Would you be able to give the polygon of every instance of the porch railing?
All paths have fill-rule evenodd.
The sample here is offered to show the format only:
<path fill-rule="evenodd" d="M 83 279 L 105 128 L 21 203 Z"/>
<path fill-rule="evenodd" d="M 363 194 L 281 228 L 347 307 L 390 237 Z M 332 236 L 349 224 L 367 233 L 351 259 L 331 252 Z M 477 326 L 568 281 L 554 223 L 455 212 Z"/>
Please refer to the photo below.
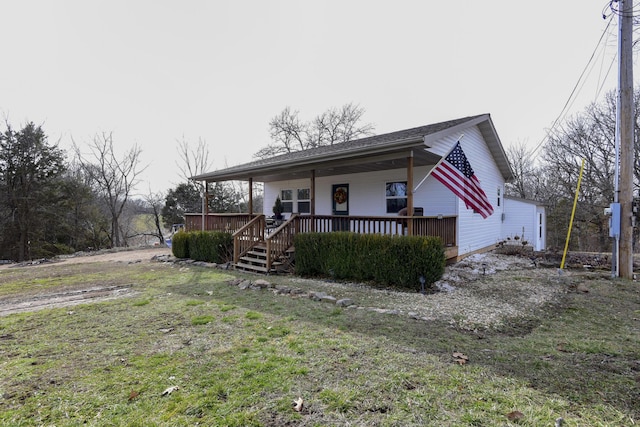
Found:
<path fill-rule="evenodd" d="M 261 215 L 258 214 L 238 213 L 210 213 L 206 215 L 195 213 L 187 213 L 185 216 L 185 225 L 186 231 L 197 231 L 203 229 L 209 231 L 220 231 L 234 233 L 255 218 Z M 203 220 L 204 222 L 204 229 L 203 226 Z"/>
<path fill-rule="evenodd" d="M 242 256 L 246 254 L 259 243 L 265 241 L 265 235 L 266 223 L 264 214 L 255 217 L 239 229 L 233 233 L 234 247 L 234 264 L 237 264 Z"/>
<path fill-rule="evenodd" d="M 391 235 L 408 235 L 410 230 L 412 235 L 425 236 L 436 236 L 441 238 L 445 247 L 455 247 L 457 234 L 456 225 L 456 216 L 403 217 L 373 216 L 298 215 L 294 213 L 291 218 L 267 234 L 265 216 L 260 214 L 209 214 L 204 217 L 205 230 L 232 232 L 234 239 L 234 263 L 238 263 L 239 259 L 261 242 L 265 244 L 267 256 L 267 271 L 271 271 L 272 263 L 292 246 L 295 234 L 307 232 L 322 232 L 349 231 L 359 233 L 373 233 Z M 187 214 L 185 219 L 186 231 L 202 230 L 203 221 L 202 214 Z"/>
<path fill-rule="evenodd" d="M 423 236 L 437 236 L 441 238 L 445 246 L 456 246 L 456 216 L 420 217 L 354 216 L 317 215 L 311 216 L 298 216 L 299 232 L 320 232 L 349 231 L 357 233 L 373 233 L 391 235 L 408 235 L 410 229 L 412 235 Z"/>
<path fill-rule="evenodd" d="M 301 216 L 297 214 L 293 214 L 290 218 L 274 230 L 265 238 L 266 248 L 266 252 L 268 255 L 266 270 L 271 271 L 272 263 L 277 260 L 280 256 L 285 254 L 288 249 L 293 245 L 294 238 L 296 233 L 300 232 L 300 222 Z"/>
<path fill-rule="evenodd" d="M 260 243 L 264 242 L 267 256 L 266 263 L 266 270 L 271 271 L 273 262 L 286 252 L 293 244 L 293 240 L 296 233 L 299 229 L 299 215 L 294 215 L 288 220 L 273 230 L 270 234 L 266 235 L 266 219 L 263 214 L 254 218 L 233 234 L 234 244 L 234 264 L 238 263 L 241 257 L 245 255 Z"/>

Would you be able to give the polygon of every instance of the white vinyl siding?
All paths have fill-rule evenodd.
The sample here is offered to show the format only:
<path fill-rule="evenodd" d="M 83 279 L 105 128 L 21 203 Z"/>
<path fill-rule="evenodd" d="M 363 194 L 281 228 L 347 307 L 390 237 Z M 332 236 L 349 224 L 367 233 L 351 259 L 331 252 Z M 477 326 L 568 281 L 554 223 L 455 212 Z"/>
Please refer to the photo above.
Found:
<path fill-rule="evenodd" d="M 501 218 L 504 206 L 497 206 L 497 189 L 500 188 L 502 193 L 504 185 L 504 180 L 479 130 L 475 126 L 464 130 L 464 135 L 460 141 L 463 150 L 473 169 L 475 174 L 494 209 L 494 213 L 486 219 L 467 208 L 462 200 L 456 197 L 458 220 L 458 247 L 459 255 L 462 255 L 487 248 L 497 243 L 501 228 Z M 431 151 L 445 156 L 455 144 L 460 136 L 453 136 L 436 141 Z M 435 183 L 444 189 L 450 192 L 443 184 Z"/>
<path fill-rule="evenodd" d="M 545 250 L 546 220 L 545 208 L 535 202 L 507 197 L 504 199 L 505 209 L 504 221 L 502 227 L 501 241 L 509 238 L 512 243 L 516 235 L 519 242 L 525 241 L 537 251 Z"/>
<path fill-rule="evenodd" d="M 317 178 L 315 199 L 316 205 L 316 215 L 331 215 L 332 199 L 331 188 L 332 184 L 341 183 L 349 184 L 349 209 L 350 215 L 375 216 L 395 216 L 397 213 L 386 213 L 386 183 L 395 181 L 402 182 L 406 181 L 406 169 L 396 169 L 392 170 Z M 458 215 L 457 197 L 445 187 L 439 184 L 435 179 L 428 178 L 418 189 L 414 194 L 414 207 L 423 207 L 425 216 L 450 215 Z M 266 183 L 264 187 L 265 214 L 270 215 L 272 205 L 281 188 L 309 188 L 309 180 L 303 179 Z M 420 182 L 432 167 L 416 167 L 414 171 L 414 185 Z"/>

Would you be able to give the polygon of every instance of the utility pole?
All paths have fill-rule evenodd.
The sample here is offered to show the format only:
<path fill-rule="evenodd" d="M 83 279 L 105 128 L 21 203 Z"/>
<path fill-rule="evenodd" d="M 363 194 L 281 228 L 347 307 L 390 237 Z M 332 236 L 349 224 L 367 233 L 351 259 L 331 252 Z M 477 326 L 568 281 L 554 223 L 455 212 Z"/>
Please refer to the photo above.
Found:
<path fill-rule="evenodd" d="M 620 151 L 620 191 L 619 195 L 620 207 L 620 226 L 619 273 L 622 278 L 633 279 L 633 230 L 634 222 L 632 206 L 633 198 L 634 130 L 633 74 L 632 51 L 633 0 L 618 0 L 619 28 L 619 85 L 618 92 L 619 100 L 618 105 L 620 109 L 619 115 Z"/>

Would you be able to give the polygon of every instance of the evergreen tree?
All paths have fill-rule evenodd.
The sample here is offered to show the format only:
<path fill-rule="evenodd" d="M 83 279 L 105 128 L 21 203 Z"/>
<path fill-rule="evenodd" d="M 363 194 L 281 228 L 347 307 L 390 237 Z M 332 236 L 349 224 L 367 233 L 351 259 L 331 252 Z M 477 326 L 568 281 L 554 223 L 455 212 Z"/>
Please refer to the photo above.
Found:
<path fill-rule="evenodd" d="M 14 131 L 8 123 L 6 131 L 0 134 L 0 190 L 1 204 L 0 219 L 2 235 L 2 252 L 0 256 L 22 261 L 39 254 L 49 236 L 46 225 L 50 223 L 47 219 L 55 211 L 54 207 L 58 200 L 56 189 L 59 179 L 66 169 L 64 152 L 56 146 L 49 145 L 43 129 L 31 122 L 19 131 Z"/>

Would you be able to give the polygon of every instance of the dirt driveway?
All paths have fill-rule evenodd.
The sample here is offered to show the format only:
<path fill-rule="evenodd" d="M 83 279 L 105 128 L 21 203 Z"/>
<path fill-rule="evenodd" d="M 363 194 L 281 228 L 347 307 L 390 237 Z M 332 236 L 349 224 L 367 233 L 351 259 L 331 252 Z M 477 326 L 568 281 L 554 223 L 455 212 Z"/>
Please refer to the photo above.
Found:
<path fill-rule="evenodd" d="M 64 287 L 53 292 L 5 297 L 0 297 L 0 317 L 15 313 L 34 311 L 49 308 L 73 306 L 89 301 L 101 301 L 135 295 L 135 292 L 130 285 L 105 285 L 103 286 Z M 23 269 L 42 268 L 52 266 L 74 265 L 83 263 L 108 262 L 129 264 L 134 263 L 151 263 L 154 256 L 171 255 L 170 249 L 165 247 L 155 247 L 132 250 L 108 251 L 93 253 L 83 253 L 72 256 L 61 257 L 54 260 L 43 260 L 24 263 L 0 265 L 0 272 L 19 268 Z"/>
<path fill-rule="evenodd" d="M 55 265 L 84 263 L 95 262 L 123 262 L 127 263 L 136 262 L 150 262 L 154 256 L 171 255 L 171 250 L 166 247 L 154 247 L 152 248 L 133 249 L 127 250 L 90 252 L 77 254 L 68 256 L 62 256 L 53 260 L 38 260 L 31 262 L 12 264 L 4 264 L 0 265 L 0 270 L 9 268 L 36 267 Z"/>

